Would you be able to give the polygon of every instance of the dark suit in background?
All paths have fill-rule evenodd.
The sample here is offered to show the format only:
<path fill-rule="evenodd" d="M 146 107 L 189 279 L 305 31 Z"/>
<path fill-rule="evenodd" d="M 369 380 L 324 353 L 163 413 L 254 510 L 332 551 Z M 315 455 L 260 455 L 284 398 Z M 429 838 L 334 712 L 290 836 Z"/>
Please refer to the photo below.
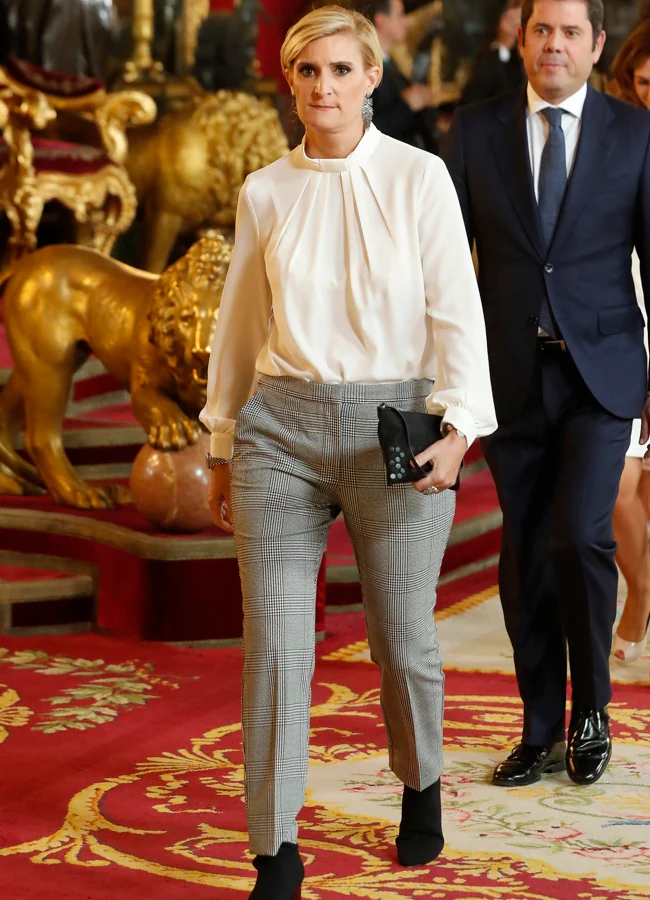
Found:
<path fill-rule="evenodd" d="M 465 105 L 490 99 L 499 95 L 523 86 L 525 82 L 525 74 L 520 54 L 515 46 L 510 52 L 509 60 L 503 61 L 500 55 L 500 48 L 496 46 L 491 46 L 486 48 L 478 55 L 470 79 L 465 87 L 461 98 L 460 105 Z"/>
<path fill-rule="evenodd" d="M 380 131 L 389 136 L 433 153 L 438 153 L 437 120 L 437 113 L 434 107 L 415 112 L 400 95 L 412 84 L 400 71 L 392 60 L 387 59 L 384 64 L 384 72 L 382 80 L 373 93 L 374 123 Z"/>
<path fill-rule="evenodd" d="M 524 743 L 546 747 L 565 738 L 566 648 L 568 642 L 574 702 L 596 710 L 606 707 L 611 697 L 609 657 L 616 606 L 617 580 L 611 519 L 633 419 L 642 413 L 647 392 L 647 364 L 643 338 L 643 318 L 638 308 L 631 272 L 631 252 L 638 248 L 647 302 L 650 298 L 650 117 L 647 113 L 588 89 L 577 151 L 552 242 L 545 246 L 532 178 L 526 124 L 525 90 L 457 111 L 444 155 L 458 192 L 470 241 L 476 240 L 493 387 L 499 430 L 483 444 L 505 517 L 499 583 L 506 624 L 513 647 L 519 688 L 524 704 Z M 538 333 L 540 310 L 546 295 L 568 352 L 543 350 Z"/>

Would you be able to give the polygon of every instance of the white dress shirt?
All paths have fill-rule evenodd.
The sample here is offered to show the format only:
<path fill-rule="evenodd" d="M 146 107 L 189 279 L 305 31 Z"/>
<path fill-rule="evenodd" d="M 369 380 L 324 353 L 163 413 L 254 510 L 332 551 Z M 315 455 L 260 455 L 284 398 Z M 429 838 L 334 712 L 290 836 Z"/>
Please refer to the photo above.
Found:
<path fill-rule="evenodd" d="M 444 163 L 434 156 L 387 137 L 371 126 L 353 152 L 345 159 L 309 159 L 302 144 L 280 160 L 250 175 L 240 191 L 234 251 L 224 289 L 209 367 L 207 403 L 199 418 L 212 433 L 211 455 L 231 458 L 236 417 L 255 391 L 259 374 L 328 383 L 384 383 L 426 378 L 436 379 L 426 407 L 465 434 L 469 442 L 496 429 L 496 422 L 489 373 L 484 320 L 466 233 L 455 189 Z"/>
<path fill-rule="evenodd" d="M 547 107 L 560 108 L 567 114 L 562 116 L 562 127 L 565 137 L 567 161 L 567 175 L 570 176 L 575 159 L 580 134 L 582 115 L 587 93 L 587 85 L 555 107 L 540 97 L 529 83 L 527 88 L 528 102 L 527 130 L 530 159 L 536 198 L 539 200 L 539 177 L 542 153 L 549 133 L 550 127 L 546 118 L 540 112 Z"/>

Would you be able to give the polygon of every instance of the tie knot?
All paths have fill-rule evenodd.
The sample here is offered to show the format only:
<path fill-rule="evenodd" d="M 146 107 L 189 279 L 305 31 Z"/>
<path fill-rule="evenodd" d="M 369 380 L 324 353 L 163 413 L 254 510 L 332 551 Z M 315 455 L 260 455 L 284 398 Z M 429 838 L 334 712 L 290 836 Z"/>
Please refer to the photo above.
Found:
<path fill-rule="evenodd" d="M 546 118 L 551 128 L 561 126 L 564 110 L 560 108 L 546 107 L 541 111 L 543 116 Z"/>

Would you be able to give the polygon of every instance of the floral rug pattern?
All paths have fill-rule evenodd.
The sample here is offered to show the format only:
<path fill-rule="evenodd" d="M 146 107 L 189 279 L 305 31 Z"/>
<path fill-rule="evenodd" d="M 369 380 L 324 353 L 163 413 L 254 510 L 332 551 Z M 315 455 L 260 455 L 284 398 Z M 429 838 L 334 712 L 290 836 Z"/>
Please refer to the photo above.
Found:
<path fill-rule="evenodd" d="M 640 900 L 650 895 L 650 687 L 642 680 L 617 683 L 611 712 L 615 742 L 614 757 L 605 777 L 593 788 L 577 788 L 562 772 L 526 789 L 504 790 L 489 783 L 493 766 L 520 734 L 521 708 L 502 642 L 490 650 L 484 645 L 495 628 L 494 616 L 484 614 L 494 599 L 493 581 L 444 610 L 439 629 L 448 667 L 443 788 L 446 846 L 436 864 L 407 871 L 396 864 L 394 841 L 400 813 L 401 787 L 388 769 L 376 670 L 365 661 L 363 618 L 355 613 L 332 616 L 332 635 L 320 648 L 314 684 L 307 802 L 300 817 L 300 846 L 306 865 L 305 900 L 407 900 Z M 240 652 L 235 650 L 194 651 L 148 645 L 126 646 L 95 636 L 80 638 L 40 638 L 36 647 L 13 638 L 0 645 L 0 766 L 9 774 L 0 832 L 0 860 L 5 896 L 43 900 L 131 900 L 148 894 L 159 900 L 231 900 L 248 896 L 255 880 L 246 846 L 239 712 Z M 462 633 L 473 646 L 479 640 L 484 626 L 482 666 L 466 666 Z"/>

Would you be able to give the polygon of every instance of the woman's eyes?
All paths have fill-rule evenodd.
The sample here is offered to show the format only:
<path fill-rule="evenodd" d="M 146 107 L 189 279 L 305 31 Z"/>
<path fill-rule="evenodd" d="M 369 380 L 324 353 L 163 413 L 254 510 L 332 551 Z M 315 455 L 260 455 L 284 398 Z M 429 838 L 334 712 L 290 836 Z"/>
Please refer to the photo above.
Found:
<path fill-rule="evenodd" d="M 314 67 L 308 66 L 304 66 L 299 69 L 300 74 L 306 77 L 312 77 L 315 73 Z M 341 76 L 349 74 L 351 70 L 348 66 L 336 66 L 335 69 L 336 74 Z"/>

